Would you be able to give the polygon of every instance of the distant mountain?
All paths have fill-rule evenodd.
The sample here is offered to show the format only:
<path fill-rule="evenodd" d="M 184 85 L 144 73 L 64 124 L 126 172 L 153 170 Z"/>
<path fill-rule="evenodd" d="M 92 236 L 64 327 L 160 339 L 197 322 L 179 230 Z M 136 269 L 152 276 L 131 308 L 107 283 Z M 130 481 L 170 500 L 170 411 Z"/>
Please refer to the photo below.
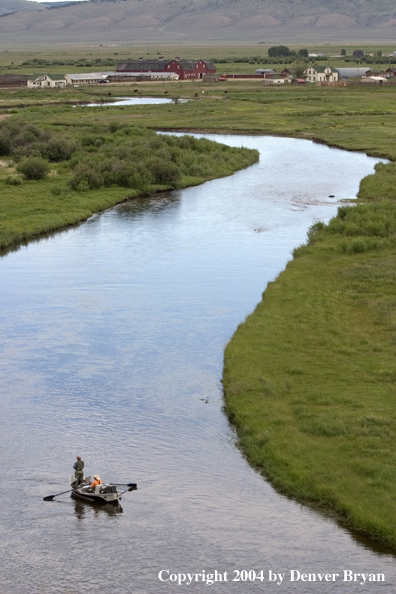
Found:
<path fill-rule="evenodd" d="M 53 5 L 43 11 L 19 12 L 0 19 L 0 35 L 3 40 L 38 42 L 83 42 L 104 43 L 127 42 L 189 43 L 204 42 L 265 42 L 269 43 L 300 42 L 306 44 L 314 42 L 328 43 L 335 42 L 396 42 L 396 7 L 393 0 L 300 0 L 90 0 L 53 9 Z M 0 0 L 0 6 L 4 3 L 35 4 L 22 0 Z"/>
<path fill-rule="evenodd" d="M 3 16 L 7 14 L 10 14 L 21 11 L 41 11 L 45 9 L 45 5 L 40 3 L 27 1 L 28 0 L 0 0 L 0 16 Z"/>

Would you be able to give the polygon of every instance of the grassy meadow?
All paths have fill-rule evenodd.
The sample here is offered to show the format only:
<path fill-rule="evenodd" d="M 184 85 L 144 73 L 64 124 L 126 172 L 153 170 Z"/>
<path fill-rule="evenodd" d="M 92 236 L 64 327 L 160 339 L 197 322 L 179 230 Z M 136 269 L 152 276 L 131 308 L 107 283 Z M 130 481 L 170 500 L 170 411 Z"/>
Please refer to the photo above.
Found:
<path fill-rule="evenodd" d="M 357 206 L 342 206 L 328 225 L 318 223 L 309 231 L 307 245 L 296 247 L 293 259 L 279 278 L 268 286 L 255 312 L 240 325 L 225 351 L 224 388 L 227 414 L 237 428 L 240 444 L 250 463 L 268 477 L 279 490 L 307 503 L 336 511 L 347 525 L 396 549 L 396 405 L 396 303 L 395 296 L 396 282 L 396 86 L 327 88 L 315 86 L 264 88 L 259 81 L 232 81 L 210 84 L 200 81 L 145 83 L 49 91 L 0 91 L 0 115 L 55 138 L 61 137 L 78 146 L 68 160 L 50 161 L 43 145 L 32 147 L 32 154 L 1 155 L 0 189 L 2 245 L 9 245 L 43 231 L 73 223 L 140 191 L 189 185 L 236 170 L 254 161 L 255 155 L 231 156 L 228 164 L 215 159 L 198 174 L 200 163 L 179 163 L 181 175 L 167 184 L 153 179 L 149 189 L 118 184 L 114 159 L 121 160 L 123 143 L 131 153 L 139 131 L 150 149 L 145 156 L 150 162 L 155 129 L 285 135 L 388 158 L 392 162 L 378 165 L 375 174 L 362 180 Z M 190 101 L 177 104 L 89 108 L 71 103 L 112 100 L 119 96 L 148 96 L 186 98 Z M 214 57 L 266 55 L 267 47 L 255 46 L 185 48 L 184 55 Z M 181 47 L 126 47 L 97 49 L 100 57 L 182 55 Z M 26 180 L 17 168 L 20 161 L 36 154 L 49 161 L 49 174 L 42 180 Z M 181 145 L 158 145 L 159 157 L 174 163 Z M 63 52 L 72 59 L 97 51 L 82 47 L 72 49 L 54 48 L 53 57 Z M 20 48 L 0 53 L 3 67 L 14 50 L 14 64 L 26 58 Z M 245 72 L 260 65 L 229 61 L 224 67 Z M 307 49 L 338 54 L 341 47 Z M 102 181 L 96 185 L 92 170 L 98 170 Z M 391 52 L 394 48 L 376 47 L 371 49 Z M 73 189 L 71 180 L 81 174 Z M 17 186 L 8 179 L 18 177 Z M 346 47 L 348 53 L 360 48 Z"/>

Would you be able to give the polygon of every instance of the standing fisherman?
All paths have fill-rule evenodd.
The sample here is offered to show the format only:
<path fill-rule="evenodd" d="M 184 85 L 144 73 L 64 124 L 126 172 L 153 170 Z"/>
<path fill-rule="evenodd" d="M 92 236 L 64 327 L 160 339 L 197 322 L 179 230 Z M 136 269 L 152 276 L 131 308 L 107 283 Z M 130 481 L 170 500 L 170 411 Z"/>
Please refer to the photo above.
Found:
<path fill-rule="evenodd" d="M 74 464 L 73 467 L 75 470 L 75 477 L 77 481 L 77 486 L 81 483 L 82 483 L 84 479 L 84 475 L 83 471 L 84 467 L 84 463 L 81 458 L 81 456 L 77 456 L 77 460 Z"/>

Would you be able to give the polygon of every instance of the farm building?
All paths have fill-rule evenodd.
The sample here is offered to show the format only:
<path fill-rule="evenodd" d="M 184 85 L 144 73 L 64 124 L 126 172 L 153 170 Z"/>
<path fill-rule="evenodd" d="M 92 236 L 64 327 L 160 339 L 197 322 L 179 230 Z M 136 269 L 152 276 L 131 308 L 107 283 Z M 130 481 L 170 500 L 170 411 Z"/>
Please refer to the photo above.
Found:
<path fill-rule="evenodd" d="M 283 84 L 289 80 L 284 76 L 278 75 L 279 74 L 274 74 L 263 80 L 262 84 L 266 86 Z"/>
<path fill-rule="evenodd" d="M 75 85 L 96 84 L 107 81 L 107 77 L 106 73 L 91 72 L 89 73 L 67 74 L 64 76 L 66 80 L 68 85 Z"/>
<path fill-rule="evenodd" d="M 27 88 L 66 88 L 66 81 L 64 75 L 60 74 L 49 74 L 37 73 L 39 74 L 34 74 L 28 77 L 27 82 Z"/>
<path fill-rule="evenodd" d="M 29 75 L 19 74 L 4 74 L 0 76 L 0 87 L 26 87 Z"/>
<path fill-rule="evenodd" d="M 157 60 L 146 60 L 142 58 L 138 60 L 123 60 L 118 63 L 116 70 L 117 73 L 126 73 L 130 72 L 135 73 L 173 73 L 177 74 L 180 80 L 195 79 L 202 79 L 205 74 L 216 74 L 216 69 L 213 63 L 207 60 L 186 60 L 177 58 L 170 60 L 166 60 L 161 57 Z"/>
<path fill-rule="evenodd" d="M 367 76 L 367 73 L 371 71 L 369 67 L 357 67 L 355 68 L 337 68 L 339 75 L 342 80 L 346 80 L 352 78 L 361 78 Z"/>
<path fill-rule="evenodd" d="M 107 77 L 108 81 L 112 83 L 148 81 L 159 80 L 178 80 L 178 75 L 173 72 L 116 72 L 110 73 Z"/>
<path fill-rule="evenodd" d="M 276 71 L 272 68 L 260 68 L 255 70 L 255 73 L 259 75 L 262 74 L 260 75 L 270 74 L 268 75 L 275 74 Z"/>
<path fill-rule="evenodd" d="M 330 66 L 321 66 L 315 65 L 309 67 L 306 72 L 306 80 L 309 82 L 337 82 L 339 74 L 337 70 Z"/>

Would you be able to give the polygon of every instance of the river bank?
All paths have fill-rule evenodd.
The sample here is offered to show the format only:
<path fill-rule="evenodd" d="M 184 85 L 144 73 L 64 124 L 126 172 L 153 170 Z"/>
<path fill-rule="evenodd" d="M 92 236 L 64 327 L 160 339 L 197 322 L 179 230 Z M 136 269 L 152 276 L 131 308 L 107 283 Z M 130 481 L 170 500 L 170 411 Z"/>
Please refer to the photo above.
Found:
<path fill-rule="evenodd" d="M 395 323 L 396 206 L 393 200 L 393 164 L 376 166 L 377 173 L 362 180 L 358 205 L 340 207 L 337 215 L 326 225 L 317 222 L 308 233 L 308 244 L 294 250 L 294 258 L 276 280 L 268 285 L 260 304 L 238 329 L 225 350 L 224 387 L 227 414 L 237 430 L 241 446 L 251 464 L 258 469 L 281 491 L 299 500 L 337 512 L 342 521 L 359 532 L 396 548 L 395 494 L 396 490 L 396 453 L 394 447 L 396 432 L 396 374 L 394 362 L 396 344 Z M 390 172 L 388 186 L 384 181 Z"/>
<path fill-rule="evenodd" d="M 161 192 L 198 185 L 212 179 L 227 176 L 256 162 L 260 156 L 257 151 L 222 145 L 202 139 L 198 141 L 191 137 L 181 138 L 157 135 L 154 131 L 125 124 L 113 124 L 109 126 L 82 126 L 72 135 L 59 135 L 52 125 L 44 129 L 19 120 L 7 119 L 0 126 L 0 149 L 5 157 L 1 162 L 0 177 L 1 191 L 0 247 L 5 248 L 13 244 L 84 221 L 93 214 L 137 196 L 147 196 Z"/>

